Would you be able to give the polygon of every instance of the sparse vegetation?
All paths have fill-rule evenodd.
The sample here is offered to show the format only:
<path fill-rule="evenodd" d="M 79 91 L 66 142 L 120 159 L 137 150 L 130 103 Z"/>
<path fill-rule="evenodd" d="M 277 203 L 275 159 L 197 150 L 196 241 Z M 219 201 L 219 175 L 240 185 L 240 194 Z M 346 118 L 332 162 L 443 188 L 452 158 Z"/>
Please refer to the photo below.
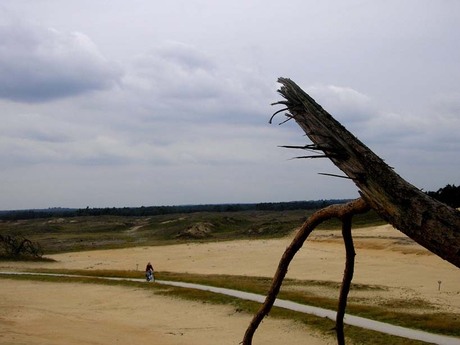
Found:
<path fill-rule="evenodd" d="M 0 259 L 19 260 L 34 260 L 41 259 L 43 254 L 42 248 L 38 242 L 34 242 L 24 237 L 20 236 L 0 235 Z"/>
<path fill-rule="evenodd" d="M 6 220 L 0 221 L 0 234 L 16 237 L 22 236 L 41 244 L 44 252 L 48 254 L 62 252 L 96 249 L 104 249 L 146 245 L 159 245 L 197 241 L 217 241 L 247 238 L 252 239 L 281 237 L 290 233 L 299 227 L 314 210 L 258 211 L 210 212 L 182 213 L 139 217 L 106 215 L 57 218 L 38 218 L 18 220 Z M 375 213 L 371 212 L 356 217 L 356 227 L 385 224 Z M 321 227 L 323 229 L 340 229 L 340 223 L 331 221 Z M 203 231 L 194 231 L 199 227 Z"/>

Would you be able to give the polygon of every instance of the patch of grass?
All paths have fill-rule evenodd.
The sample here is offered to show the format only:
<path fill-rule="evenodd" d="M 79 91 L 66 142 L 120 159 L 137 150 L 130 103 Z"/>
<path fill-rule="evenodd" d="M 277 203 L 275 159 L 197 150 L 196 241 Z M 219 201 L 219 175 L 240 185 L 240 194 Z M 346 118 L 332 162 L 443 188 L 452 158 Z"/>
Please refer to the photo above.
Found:
<path fill-rule="evenodd" d="M 417 313 L 403 312 L 391 310 L 378 306 L 368 306 L 349 304 L 346 310 L 351 314 L 356 315 L 404 327 L 417 329 L 429 332 L 458 337 L 460 336 L 460 314 L 452 313 L 424 313 L 426 314 Z"/>
<path fill-rule="evenodd" d="M 411 298 L 413 299 L 393 299 L 385 301 L 378 303 L 378 305 L 385 308 L 396 309 L 435 309 L 435 307 L 430 303 L 422 299 L 417 299 Z"/>

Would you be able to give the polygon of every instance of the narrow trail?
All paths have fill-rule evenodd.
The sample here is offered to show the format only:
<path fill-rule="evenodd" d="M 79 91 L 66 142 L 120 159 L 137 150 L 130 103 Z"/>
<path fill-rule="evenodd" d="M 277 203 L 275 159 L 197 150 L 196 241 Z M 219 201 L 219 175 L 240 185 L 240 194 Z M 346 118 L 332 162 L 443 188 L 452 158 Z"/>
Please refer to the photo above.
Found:
<path fill-rule="evenodd" d="M 356 316 L 346 314 L 344 320 L 345 324 L 351 325 L 388 334 L 439 345 L 460 345 L 460 338 L 450 337 L 393 325 Z M 202 290 L 256 302 L 263 303 L 265 299 L 264 295 L 255 294 L 237 290 L 221 288 L 198 284 L 172 281 L 155 280 L 156 284 Z M 277 299 L 274 304 L 274 306 L 330 319 L 335 321 L 336 316 L 336 312 L 331 310 L 305 305 L 287 300 Z M 24 272 L 0 272 L 0 276 L 5 275 L 23 275 L 46 276 L 62 277 L 89 278 L 105 280 L 126 281 L 145 282 L 145 279 L 133 278 L 100 277 L 80 275 L 44 273 Z"/>

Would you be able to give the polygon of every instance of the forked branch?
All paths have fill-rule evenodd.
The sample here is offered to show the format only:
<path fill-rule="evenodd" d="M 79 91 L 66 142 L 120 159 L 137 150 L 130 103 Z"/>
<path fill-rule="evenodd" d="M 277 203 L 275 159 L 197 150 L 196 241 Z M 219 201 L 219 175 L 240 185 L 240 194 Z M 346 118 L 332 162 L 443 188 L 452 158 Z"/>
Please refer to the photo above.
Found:
<path fill-rule="evenodd" d="M 267 296 L 263 304 L 254 316 L 245 333 L 242 345 L 251 345 L 254 334 L 263 319 L 270 311 L 280 290 L 283 281 L 288 270 L 289 265 L 295 255 L 302 246 L 310 234 L 318 225 L 327 220 L 335 217 L 341 219 L 348 225 L 351 231 L 351 219 L 353 215 L 366 212 L 370 209 L 368 205 L 361 197 L 346 204 L 340 205 L 332 205 L 316 212 L 307 219 L 300 229 L 291 243 L 286 249 L 280 261 Z M 342 330 L 343 328 L 343 315 L 342 317 Z M 343 308 L 347 305 L 345 301 Z M 346 292 L 345 299 L 347 294 Z"/>

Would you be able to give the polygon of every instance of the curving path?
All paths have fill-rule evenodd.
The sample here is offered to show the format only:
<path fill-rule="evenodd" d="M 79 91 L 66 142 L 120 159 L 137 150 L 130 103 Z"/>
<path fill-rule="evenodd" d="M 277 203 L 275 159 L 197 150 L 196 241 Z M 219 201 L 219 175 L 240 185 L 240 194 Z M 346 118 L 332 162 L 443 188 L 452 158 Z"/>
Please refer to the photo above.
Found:
<path fill-rule="evenodd" d="M 454 337 L 439 335 L 417 330 L 401 327 L 360 317 L 346 314 L 344 320 L 346 324 L 355 326 L 405 338 L 422 341 L 429 343 L 443 345 L 460 345 L 460 339 Z M 155 280 L 155 283 L 165 285 L 195 289 L 222 294 L 242 299 L 263 303 L 266 296 L 242 291 L 190 283 L 170 281 Z M 331 310 L 305 305 L 287 300 L 277 299 L 274 304 L 275 306 L 317 316 L 327 318 L 334 320 L 336 317 L 336 312 Z M 0 272 L 0 275 L 36 275 L 64 277 L 91 278 L 110 280 L 134 281 L 139 282 L 145 281 L 144 279 L 136 278 L 95 277 L 93 276 L 62 274 L 45 273 L 23 272 Z"/>

